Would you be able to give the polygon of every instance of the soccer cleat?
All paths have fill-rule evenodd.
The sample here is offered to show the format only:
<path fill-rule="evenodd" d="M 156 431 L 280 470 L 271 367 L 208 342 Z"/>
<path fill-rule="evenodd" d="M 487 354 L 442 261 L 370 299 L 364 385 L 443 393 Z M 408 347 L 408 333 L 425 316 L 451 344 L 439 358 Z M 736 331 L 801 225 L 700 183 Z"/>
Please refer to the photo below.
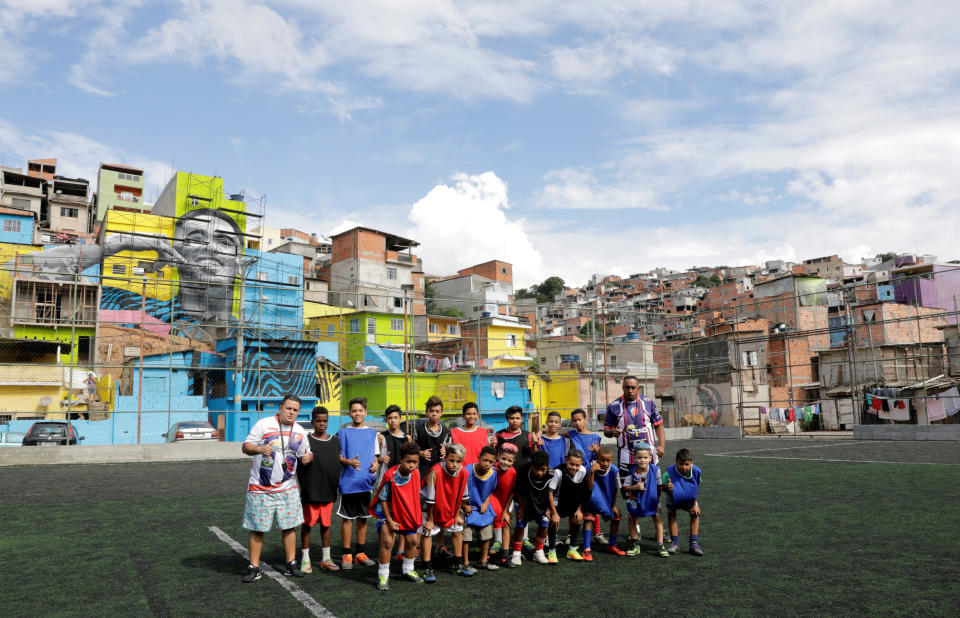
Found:
<path fill-rule="evenodd" d="M 313 572 L 311 563 L 308 559 L 301 562 L 300 568 L 302 572 L 308 574 Z"/>
<path fill-rule="evenodd" d="M 566 554 L 566 559 L 574 561 L 583 561 L 584 557 L 579 553 L 576 546 L 570 546 Z"/>
<path fill-rule="evenodd" d="M 549 564 L 559 564 L 557 556 L 555 549 L 550 549 L 547 554 L 547 559 Z"/>
<path fill-rule="evenodd" d="M 389 591 L 389 576 L 378 576 L 378 582 L 377 586 L 378 590 L 383 591 Z"/>
<path fill-rule="evenodd" d="M 370 567 L 375 565 L 376 563 L 368 557 L 365 553 L 362 552 L 357 554 L 354 558 L 355 562 L 359 563 L 365 567 Z"/>
<path fill-rule="evenodd" d="M 662 543 L 658 545 L 657 551 L 657 555 L 660 557 L 669 557 L 670 554 Z"/>
<path fill-rule="evenodd" d="M 333 572 L 334 571 L 339 571 L 340 567 L 335 563 L 331 560 L 323 560 L 320 565 L 321 569 Z"/>
<path fill-rule="evenodd" d="M 640 544 L 637 540 L 633 540 L 633 543 L 631 548 L 625 551 L 626 556 L 637 556 L 642 554 L 642 549 Z"/>
<path fill-rule="evenodd" d="M 667 552 L 671 554 L 676 554 L 679 550 L 679 544 L 674 542 L 671 542 L 669 546 L 667 546 Z"/>
<path fill-rule="evenodd" d="M 260 568 L 249 565 L 245 574 L 243 578 L 243 583 L 251 583 L 258 580 L 262 577 L 262 572 Z"/>
<path fill-rule="evenodd" d="M 491 546 L 489 550 L 489 554 L 491 555 L 495 555 L 501 551 L 502 549 L 502 544 L 499 542 L 494 542 Z"/>
<path fill-rule="evenodd" d="M 353 554 L 345 554 L 342 556 L 341 567 L 344 570 L 350 570 L 354 568 L 353 558 Z"/>
<path fill-rule="evenodd" d="M 457 564 L 454 568 L 454 572 L 458 575 L 465 577 L 470 577 L 476 574 L 476 571 L 468 565 Z"/>
<path fill-rule="evenodd" d="M 608 538 L 601 533 L 597 533 L 593 535 L 594 542 L 595 541 L 602 544 L 609 544 L 609 542 Z"/>
<path fill-rule="evenodd" d="M 488 561 L 480 563 L 479 568 L 482 570 L 495 571 L 499 570 L 499 566 Z"/>
<path fill-rule="evenodd" d="M 522 558 L 521 554 L 513 554 L 508 561 L 508 563 L 510 566 L 509 568 L 517 567 L 521 566 Z"/>
<path fill-rule="evenodd" d="M 304 573 L 301 570 L 296 560 L 293 560 L 285 564 L 285 567 L 283 573 L 290 576 L 300 578 L 304 577 Z"/>
<path fill-rule="evenodd" d="M 703 556 L 704 554 L 697 541 L 695 541 L 690 544 L 688 552 L 691 554 L 697 556 Z"/>
<path fill-rule="evenodd" d="M 564 539 L 558 541 L 559 544 L 567 545 L 567 546 L 571 545 L 572 539 L 571 535 L 567 535 Z"/>
<path fill-rule="evenodd" d="M 533 555 L 533 560 L 539 564 L 548 564 L 549 561 L 542 549 L 540 550 L 536 550 Z"/>
<path fill-rule="evenodd" d="M 410 572 L 402 574 L 402 579 L 411 583 L 420 584 L 424 583 L 424 578 L 419 575 L 416 571 L 410 571 Z"/>
<path fill-rule="evenodd" d="M 422 573 L 422 578 L 425 583 L 435 583 L 437 580 L 435 575 L 432 569 L 425 569 Z"/>
<path fill-rule="evenodd" d="M 582 554 L 582 558 L 583 560 L 588 562 L 593 561 L 592 553 L 592 549 L 589 548 L 584 550 Z"/>
<path fill-rule="evenodd" d="M 527 551 L 534 550 L 535 548 L 534 544 L 528 539 L 524 538 L 523 540 L 523 544 L 522 549 Z"/>
<path fill-rule="evenodd" d="M 444 545 L 440 545 L 436 552 L 438 557 L 451 558 L 452 554 L 448 548 Z"/>
<path fill-rule="evenodd" d="M 620 556 L 626 555 L 626 552 L 615 545 L 608 545 L 606 552 L 614 554 Z"/>

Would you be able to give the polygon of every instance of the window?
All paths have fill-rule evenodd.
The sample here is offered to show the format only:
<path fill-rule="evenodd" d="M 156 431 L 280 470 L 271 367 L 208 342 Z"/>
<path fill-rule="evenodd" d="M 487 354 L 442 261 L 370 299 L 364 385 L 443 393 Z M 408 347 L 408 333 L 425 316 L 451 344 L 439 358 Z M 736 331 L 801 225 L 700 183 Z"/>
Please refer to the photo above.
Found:
<path fill-rule="evenodd" d="M 506 274 L 507 272 L 507 270 L 504 266 L 503 268 L 502 266 L 501 271 L 502 274 Z"/>
<path fill-rule="evenodd" d="M 335 327 L 333 324 L 329 324 L 327 328 L 327 335 L 329 338 L 333 338 L 335 333 Z"/>
<path fill-rule="evenodd" d="M 758 366 L 759 357 L 758 359 L 758 351 L 742 351 L 743 366 L 748 367 L 754 367 Z"/>
<path fill-rule="evenodd" d="M 516 334 L 507 334 L 506 337 L 506 342 L 508 347 L 516 347 L 517 343 L 517 338 Z"/>
<path fill-rule="evenodd" d="M 14 197 L 12 200 L 12 207 L 15 208 L 25 210 L 30 210 L 31 200 L 23 198 L 18 198 Z"/>
<path fill-rule="evenodd" d="M 458 326 L 456 325 L 447 325 L 447 334 L 454 335 L 458 334 Z"/>
<path fill-rule="evenodd" d="M 6 232 L 19 233 L 21 230 L 21 222 L 18 220 L 8 219 L 3 220 L 3 231 Z"/>
<path fill-rule="evenodd" d="M 289 276 L 288 277 L 288 283 L 291 285 L 299 285 L 299 277 L 295 275 L 291 275 Z"/>
<path fill-rule="evenodd" d="M 192 206 L 198 206 L 199 204 L 199 199 L 196 197 L 189 197 L 190 202 Z"/>
<path fill-rule="evenodd" d="M 429 332 L 434 334 L 438 334 L 439 332 L 439 325 L 435 323 L 430 323 L 429 326 Z"/>
<path fill-rule="evenodd" d="M 359 319 L 351 319 L 349 323 L 349 332 L 354 333 L 360 333 L 360 323 Z"/>
<path fill-rule="evenodd" d="M 268 274 L 265 272 L 259 272 L 255 274 L 258 281 L 268 281 Z"/>
<path fill-rule="evenodd" d="M 77 208 L 60 207 L 60 216 L 65 217 L 76 218 L 79 216 L 79 212 Z"/>
<path fill-rule="evenodd" d="M 404 324 L 403 320 L 398 318 L 391 318 L 391 331 L 402 331 Z"/>
<path fill-rule="evenodd" d="M 397 278 L 397 269 L 392 267 L 388 267 L 386 268 L 387 278 L 389 280 L 396 280 Z"/>
<path fill-rule="evenodd" d="M 375 318 L 367 318 L 366 326 L 367 330 L 367 334 L 376 334 L 376 322 Z"/>
<path fill-rule="evenodd" d="M 118 173 L 119 179 L 137 182 L 140 180 L 140 177 L 141 176 L 127 173 L 121 173 Z"/>
<path fill-rule="evenodd" d="M 617 357 L 615 354 L 611 354 L 610 356 L 609 354 L 609 364 L 612 366 L 616 366 L 617 361 Z"/>
<path fill-rule="evenodd" d="M 394 297 L 393 302 L 393 306 L 396 308 L 402 308 L 403 306 L 403 302 L 402 298 L 396 297 Z"/>
<path fill-rule="evenodd" d="M 130 192 L 121 192 L 116 194 L 117 198 L 122 201 L 125 201 L 134 203 L 138 203 L 138 198 Z"/>
<path fill-rule="evenodd" d="M 111 272 L 115 275 L 126 275 L 126 266 L 121 264 L 113 264 Z"/>

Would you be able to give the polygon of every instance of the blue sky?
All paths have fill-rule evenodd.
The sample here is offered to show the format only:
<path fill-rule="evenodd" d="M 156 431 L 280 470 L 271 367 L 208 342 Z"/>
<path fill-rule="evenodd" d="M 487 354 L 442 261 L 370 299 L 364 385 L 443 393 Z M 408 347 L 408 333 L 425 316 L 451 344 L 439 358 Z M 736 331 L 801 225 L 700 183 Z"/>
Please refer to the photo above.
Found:
<path fill-rule="evenodd" d="M 223 176 L 227 188 L 266 195 L 267 223 L 327 234 L 356 222 L 416 238 L 428 273 L 444 274 L 493 257 L 512 261 L 519 286 L 556 274 L 577 285 L 594 272 L 626 274 L 667 266 L 759 263 L 776 257 L 795 260 L 836 253 L 852 261 L 887 250 L 937 253 L 943 261 L 956 258 L 953 230 L 960 226 L 958 79 L 960 48 L 955 32 L 960 5 L 940 2 L 584 2 L 563 0 L 514 2 L 382 1 L 368 2 L 256 1 L 110 2 L 95 0 L 0 0 L 0 164 L 23 165 L 26 158 L 59 157 L 61 173 L 93 178 L 100 160 L 143 164 L 156 193 L 173 168 Z"/>

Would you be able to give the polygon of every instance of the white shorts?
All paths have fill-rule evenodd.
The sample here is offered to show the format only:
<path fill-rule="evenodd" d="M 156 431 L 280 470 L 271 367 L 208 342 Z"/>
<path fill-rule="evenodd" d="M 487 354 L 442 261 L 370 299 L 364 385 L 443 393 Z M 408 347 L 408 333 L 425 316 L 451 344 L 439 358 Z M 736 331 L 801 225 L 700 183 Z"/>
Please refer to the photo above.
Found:
<path fill-rule="evenodd" d="M 461 532 L 464 530 L 463 525 L 459 524 L 455 524 L 452 526 L 445 528 L 440 527 L 435 524 L 429 533 L 425 531 L 423 525 L 418 529 L 418 533 L 428 537 L 432 537 L 438 534 L 442 529 L 452 533 Z M 425 511 L 422 515 L 422 523 L 426 523 L 427 518 L 427 514 Z"/>

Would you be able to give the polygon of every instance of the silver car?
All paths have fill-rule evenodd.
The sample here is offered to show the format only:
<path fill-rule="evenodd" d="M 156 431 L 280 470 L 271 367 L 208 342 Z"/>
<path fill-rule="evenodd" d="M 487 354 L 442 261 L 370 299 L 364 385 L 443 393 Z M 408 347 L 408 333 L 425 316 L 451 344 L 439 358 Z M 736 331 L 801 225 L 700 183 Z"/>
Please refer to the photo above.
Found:
<path fill-rule="evenodd" d="M 219 434 L 212 424 L 206 421 L 182 421 L 174 424 L 170 429 L 169 432 L 161 435 L 169 442 L 204 440 L 219 440 Z"/>

